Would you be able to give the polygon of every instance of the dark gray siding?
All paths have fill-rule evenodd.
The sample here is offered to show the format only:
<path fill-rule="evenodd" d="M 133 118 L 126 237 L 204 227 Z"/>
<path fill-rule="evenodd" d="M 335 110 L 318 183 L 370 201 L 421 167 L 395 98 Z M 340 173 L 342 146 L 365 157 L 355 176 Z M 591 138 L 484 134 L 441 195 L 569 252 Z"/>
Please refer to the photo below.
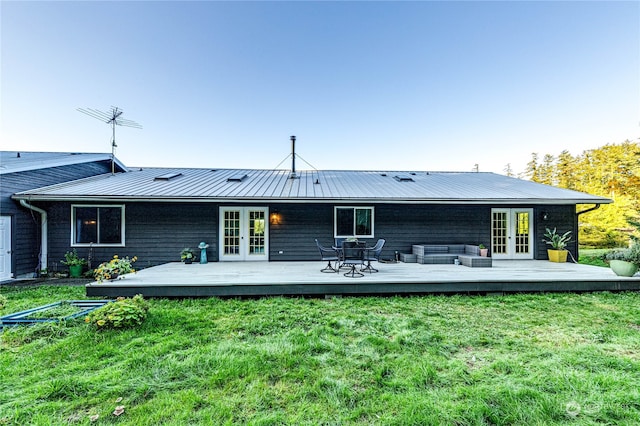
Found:
<path fill-rule="evenodd" d="M 547 250 L 550 246 L 544 242 L 544 235 L 547 227 L 551 229 L 556 228 L 559 233 L 564 233 L 567 231 L 572 231 L 571 240 L 567 247 L 577 262 L 578 256 L 578 224 L 576 212 L 576 207 L 573 205 L 565 206 L 547 206 L 539 207 L 534 210 L 534 226 L 536 234 L 535 259 L 548 259 Z M 547 213 L 547 220 L 542 219 L 545 212 Z"/>
<path fill-rule="evenodd" d="M 109 161 L 85 163 L 34 170 L 5 174 L 0 175 L 0 214 L 12 216 L 12 271 L 15 277 L 38 272 L 38 261 L 40 246 L 40 215 L 21 206 L 15 201 L 10 198 L 14 193 L 45 186 L 111 172 L 111 166 Z"/>
<path fill-rule="evenodd" d="M 384 238 L 386 242 L 382 255 L 383 258 L 393 258 L 396 251 L 410 254 L 413 244 L 425 243 L 432 244 L 478 244 L 483 243 L 488 246 L 490 242 L 490 206 L 474 205 L 416 205 L 404 204 L 398 205 L 379 204 L 373 205 L 375 209 L 374 238 L 369 242 L 372 246 L 378 238 Z M 307 204 L 305 205 L 273 205 L 281 217 L 281 224 L 271 225 L 270 246 L 270 260 L 317 260 L 319 255 L 313 239 L 318 238 L 323 245 L 333 244 L 333 224 L 334 204 Z"/>
<path fill-rule="evenodd" d="M 209 244 L 208 257 L 210 261 L 218 261 L 218 226 L 219 204 L 205 204 L 127 203 L 125 209 L 126 247 L 97 247 L 92 250 L 93 266 L 114 256 L 138 256 L 138 268 L 179 260 L 179 253 L 185 247 L 196 248 L 201 240 Z M 374 243 L 379 237 L 387 240 L 382 258 L 392 258 L 396 251 L 410 253 L 412 244 L 490 244 L 490 227 L 491 205 L 395 205 L 379 204 L 375 206 L 375 236 L 370 243 Z M 333 244 L 333 204 L 273 204 L 268 206 L 271 212 L 277 212 L 280 219 L 279 224 L 270 224 L 269 257 L 271 261 L 316 261 L 320 257 L 313 239 L 318 238 L 323 245 Z M 571 205 L 544 208 L 533 206 L 510 206 L 534 208 L 534 226 L 535 232 L 534 255 L 536 259 L 547 259 L 546 246 L 542 240 L 545 227 L 557 227 L 562 231 L 576 228 L 575 207 Z M 50 215 L 50 244 L 49 249 L 51 265 L 62 269 L 59 263 L 65 252 L 70 249 L 70 203 L 58 203 L 46 207 Z M 81 256 L 88 257 L 90 250 L 84 247 L 77 250 Z M 543 210 L 548 213 L 549 219 L 543 222 L 541 218 Z M 570 246 L 572 253 L 576 253 L 575 240 Z"/>
<path fill-rule="evenodd" d="M 218 208 L 217 204 L 173 204 L 151 203 L 125 203 L 125 247 L 76 247 L 79 256 L 92 259 L 92 266 L 96 267 L 99 263 L 110 260 L 116 253 L 119 257 L 138 256 L 137 269 L 174 261 L 180 261 L 180 253 L 183 248 L 197 249 L 198 244 L 203 241 L 210 245 L 207 251 L 208 260 L 217 261 L 217 226 Z M 71 203 L 58 203 L 48 209 L 50 219 L 49 240 L 49 260 L 52 268 L 65 269 L 60 263 L 66 251 L 71 250 Z"/>

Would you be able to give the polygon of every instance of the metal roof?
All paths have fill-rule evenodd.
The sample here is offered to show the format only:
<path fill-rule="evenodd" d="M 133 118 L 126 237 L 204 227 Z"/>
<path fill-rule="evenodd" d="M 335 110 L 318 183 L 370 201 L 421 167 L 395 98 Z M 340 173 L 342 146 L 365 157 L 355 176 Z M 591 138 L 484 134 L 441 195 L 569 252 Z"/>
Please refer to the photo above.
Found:
<path fill-rule="evenodd" d="M 287 170 L 163 168 L 129 168 L 129 172 L 94 176 L 79 180 L 26 191 L 13 195 L 16 199 L 57 201 L 156 201 L 179 202 L 317 202 L 388 203 L 482 203 L 501 204 L 522 203 L 541 204 L 588 204 L 611 203 L 611 199 L 486 172 L 420 172 L 317 170 L 297 171 L 297 178 L 291 178 L 291 172 Z"/>
<path fill-rule="evenodd" d="M 60 152 L 40 152 L 18 151 L 0 151 L 0 175 L 33 170 L 92 162 L 107 161 L 111 161 L 111 154 L 103 153 L 82 153 Z M 121 170 L 128 170 L 116 157 L 115 162 Z"/>

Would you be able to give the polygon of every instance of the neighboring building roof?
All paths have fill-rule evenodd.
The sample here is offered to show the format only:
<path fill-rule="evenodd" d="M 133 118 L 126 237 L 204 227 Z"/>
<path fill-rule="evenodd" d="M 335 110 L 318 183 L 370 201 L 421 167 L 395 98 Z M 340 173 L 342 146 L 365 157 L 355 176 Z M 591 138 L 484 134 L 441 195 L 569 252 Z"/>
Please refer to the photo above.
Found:
<path fill-rule="evenodd" d="M 295 179 L 291 179 L 291 172 L 286 170 L 162 168 L 129 168 L 130 172 L 96 176 L 18 193 L 14 199 L 82 201 L 86 202 L 123 201 L 214 202 L 292 202 L 419 203 L 550 204 L 589 204 L 612 203 L 611 199 L 486 172 L 461 172 L 353 171 L 298 171 Z"/>
<path fill-rule="evenodd" d="M 56 167 L 90 162 L 111 161 L 111 154 L 103 153 L 81 153 L 59 152 L 0 151 L 0 175 L 5 174 Z M 127 169 L 116 157 L 115 161 L 118 171 L 126 171 Z"/>

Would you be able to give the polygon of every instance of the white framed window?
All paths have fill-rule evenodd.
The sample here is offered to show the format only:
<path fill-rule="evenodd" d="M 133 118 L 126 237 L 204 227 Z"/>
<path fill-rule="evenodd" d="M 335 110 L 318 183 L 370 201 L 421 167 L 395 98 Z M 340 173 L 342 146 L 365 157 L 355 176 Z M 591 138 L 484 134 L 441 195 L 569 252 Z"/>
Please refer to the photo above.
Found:
<path fill-rule="evenodd" d="M 335 206 L 334 209 L 334 238 L 362 237 L 363 238 L 373 238 L 374 234 L 374 207 Z"/>
<path fill-rule="evenodd" d="M 71 205 L 71 246 L 125 246 L 125 205 Z"/>

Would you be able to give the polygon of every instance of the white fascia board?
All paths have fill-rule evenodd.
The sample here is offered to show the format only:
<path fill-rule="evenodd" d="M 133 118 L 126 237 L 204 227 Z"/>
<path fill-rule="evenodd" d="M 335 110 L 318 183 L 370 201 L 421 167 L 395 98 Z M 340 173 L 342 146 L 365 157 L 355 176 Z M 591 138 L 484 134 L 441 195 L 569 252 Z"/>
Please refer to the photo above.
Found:
<path fill-rule="evenodd" d="M 257 198 L 253 197 L 241 198 L 200 197 L 158 197 L 154 196 L 142 197 L 96 196 L 81 196 L 57 195 L 53 196 L 40 194 L 17 194 L 11 197 L 16 200 L 74 202 L 156 202 L 179 203 L 185 202 L 206 203 L 284 203 L 288 204 L 299 203 L 335 203 L 376 204 L 422 204 L 426 205 L 449 204 L 516 205 L 553 205 L 584 204 L 610 204 L 614 201 L 605 198 L 599 199 L 487 199 L 483 200 L 473 199 L 381 199 L 325 198 Z"/>

